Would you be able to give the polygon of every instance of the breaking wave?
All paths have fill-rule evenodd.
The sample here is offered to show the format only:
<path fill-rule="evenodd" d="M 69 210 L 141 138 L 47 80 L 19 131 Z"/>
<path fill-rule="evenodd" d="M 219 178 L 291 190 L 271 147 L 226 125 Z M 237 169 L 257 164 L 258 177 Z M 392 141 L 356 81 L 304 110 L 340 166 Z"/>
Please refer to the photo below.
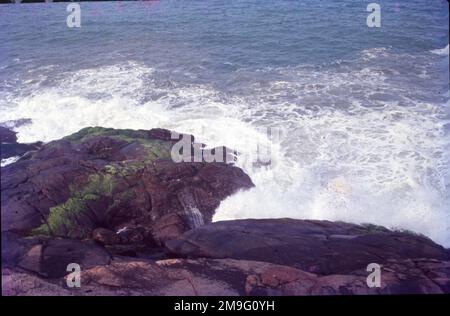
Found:
<path fill-rule="evenodd" d="M 329 65 L 237 70 L 234 80 L 252 77 L 238 93 L 225 93 L 213 85 L 189 84 L 160 79 L 153 68 L 134 62 L 61 73 L 51 77 L 42 71 L 39 80 L 24 81 L 27 91 L 18 87 L 3 93 L 0 106 L 4 122 L 27 118 L 32 122 L 16 127 L 19 142 L 48 141 L 67 135 L 87 126 L 142 129 L 160 127 L 193 134 L 209 145 L 224 145 L 236 148 L 242 155 L 238 163 L 250 176 L 257 187 L 236 194 L 223 201 L 213 220 L 241 218 L 268 218 L 283 217 L 338 220 L 360 223 L 368 222 L 398 229 L 406 229 L 427 235 L 439 243 L 450 246 L 450 176 L 449 109 L 448 96 L 438 91 L 448 90 L 448 83 L 441 84 L 438 77 L 442 74 L 441 59 L 428 64 L 429 56 L 395 55 L 385 48 L 362 51 L 357 60 L 336 62 Z M 258 144 L 272 148 L 271 165 L 252 165 L 252 151 Z M 281 129 L 281 138 L 273 144 L 266 133 L 267 128 Z M 264 83 L 254 79 L 265 77 Z"/>

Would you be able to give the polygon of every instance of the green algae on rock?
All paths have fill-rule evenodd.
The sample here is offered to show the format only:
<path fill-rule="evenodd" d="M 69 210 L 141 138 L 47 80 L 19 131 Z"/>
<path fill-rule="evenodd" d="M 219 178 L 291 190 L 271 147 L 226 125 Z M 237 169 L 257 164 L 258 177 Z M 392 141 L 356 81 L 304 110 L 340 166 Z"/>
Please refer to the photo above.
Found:
<path fill-rule="evenodd" d="M 226 163 L 189 162 L 175 163 L 170 158 L 171 148 L 179 139 L 172 139 L 172 132 L 163 129 L 141 130 L 122 130 L 98 127 L 89 127 L 71 135 L 44 145 L 41 149 L 2 169 L 2 231 L 12 231 L 25 235 L 45 235 L 81 239 L 91 238 L 92 231 L 99 227 L 115 231 L 138 229 L 145 236 L 137 239 L 152 240 L 154 235 L 152 230 L 156 222 L 164 215 L 173 213 L 183 214 L 187 220 L 186 230 L 195 223 L 210 222 L 214 213 L 221 200 L 240 189 L 250 188 L 253 184 L 250 179 L 241 169 Z M 201 221 L 188 221 L 191 213 L 195 216 L 202 216 Z"/>

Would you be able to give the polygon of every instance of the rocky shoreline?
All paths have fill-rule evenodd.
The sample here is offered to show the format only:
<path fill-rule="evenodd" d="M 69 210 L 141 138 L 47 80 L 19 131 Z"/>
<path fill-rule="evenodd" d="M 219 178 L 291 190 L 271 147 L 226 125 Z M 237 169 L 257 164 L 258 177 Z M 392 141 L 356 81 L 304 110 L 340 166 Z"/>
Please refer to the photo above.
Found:
<path fill-rule="evenodd" d="M 450 251 L 425 237 L 408 232 L 391 231 L 383 227 L 324 221 L 284 219 L 248 219 L 211 223 L 215 210 L 222 200 L 236 192 L 254 187 L 251 179 L 239 168 L 231 164 L 216 162 L 173 162 L 170 155 L 172 147 L 177 141 L 167 129 L 125 130 L 91 127 L 50 143 L 28 145 L 21 159 L 1 168 L 2 288 L 3 295 L 304 295 L 450 293 Z M 78 263 L 81 267 L 81 288 L 68 288 L 66 282 L 68 263 Z M 381 265 L 381 287 L 367 287 L 367 267 L 371 262 Z M 14 132 L 2 127 L 2 159 L 4 150 L 17 142 Z M 188 135 L 192 147 L 206 150 L 204 145 L 196 143 L 193 136 Z"/>
<path fill-rule="evenodd" d="M 3 165 L 3 160 L 11 159 L 15 159 L 23 155 L 27 152 L 39 149 L 43 142 L 37 142 L 29 144 L 17 143 L 17 137 L 15 132 L 5 127 L 0 126 L 0 142 L 1 146 L 0 157 L 2 161 L 2 167 Z"/>

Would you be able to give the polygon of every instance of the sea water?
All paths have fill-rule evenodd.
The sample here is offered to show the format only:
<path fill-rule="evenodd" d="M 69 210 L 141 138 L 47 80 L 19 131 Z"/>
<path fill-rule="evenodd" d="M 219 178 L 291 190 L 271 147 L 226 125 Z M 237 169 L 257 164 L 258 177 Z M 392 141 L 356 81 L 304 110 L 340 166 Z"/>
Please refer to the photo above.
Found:
<path fill-rule="evenodd" d="M 87 126 L 142 129 L 161 127 L 195 135 L 197 139 L 212 146 L 221 145 L 234 146 L 243 158 L 255 144 L 270 144 L 273 157 L 269 164 L 257 165 L 237 162 L 252 178 L 256 188 L 235 194 L 221 203 L 213 220 L 244 218 L 270 218 L 285 217 L 369 223 L 421 233 L 446 246 L 450 247 L 450 135 L 448 2 L 442 0 L 376 1 L 381 7 L 381 28 L 369 28 L 366 23 L 368 1 L 346 0 L 256 1 L 163 1 L 81 3 L 81 28 L 68 28 L 66 3 L 0 5 L 0 124 L 15 128 L 20 142 L 48 141 L 60 138 Z M 266 132 L 271 129 L 281 130 L 281 136 L 273 143 Z M 19 119 L 32 119 L 24 124 L 16 124 Z"/>

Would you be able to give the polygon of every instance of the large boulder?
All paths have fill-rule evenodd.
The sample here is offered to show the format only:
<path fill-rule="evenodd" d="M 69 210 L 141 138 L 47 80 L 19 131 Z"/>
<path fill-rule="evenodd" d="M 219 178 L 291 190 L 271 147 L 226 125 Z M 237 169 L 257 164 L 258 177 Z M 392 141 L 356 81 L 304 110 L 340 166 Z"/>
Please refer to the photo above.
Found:
<path fill-rule="evenodd" d="M 95 228 L 103 228 L 117 233 L 124 232 L 121 241 L 134 240 L 141 234 L 140 241 L 153 238 L 152 228 L 164 227 L 160 220 L 167 214 L 178 214 L 184 225 L 179 233 L 202 224 L 211 222 L 214 211 L 222 200 L 240 189 L 250 188 L 253 184 L 248 176 L 239 168 L 223 162 L 191 162 L 174 162 L 171 158 L 172 147 L 182 137 L 189 137 L 191 149 L 195 147 L 205 151 L 202 144 L 195 143 L 191 135 L 179 135 L 177 139 L 172 139 L 170 131 L 161 129 L 143 130 L 120 130 L 96 127 L 84 129 L 72 135 L 46 144 L 38 150 L 28 154 L 15 163 L 2 167 L 1 192 L 1 230 L 25 235 L 42 235 L 80 239 L 91 238 Z M 172 239 L 177 235 L 156 232 L 159 244 L 165 242 L 165 235 Z"/>
<path fill-rule="evenodd" d="M 202 226 L 184 233 L 179 239 L 168 241 L 166 246 L 172 255 L 190 258 L 230 258 L 244 260 L 254 260 L 289 266 L 321 275 L 338 274 L 346 274 L 359 269 L 364 269 L 371 263 L 383 264 L 391 260 L 401 260 L 415 258 L 426 258 L 440 260 L 450 260 L 450 252 L 428 238 L 410 233 L 391 231 L 385 228 L 371 225 L 364 226 L 346 223 L 325 221 L 284 219 L 247 219 L 243 220 L 224 221 Z"/>
<path fill-rule="evenodd" d="M 393 231 L 375 225 L 358 225 L 338 222 L 286 219 L 240 220 L 211 223 L 214 212 L 221 201 L 238 190 L 253 187 L 249 177 L 240 169 L 230 164 L 219 162 L 199 162 L 182 150 L 187 162 L 176 162 L 171 159 L 171 152 L 179 138 L 172 139 L 171 132 L 163 129 L 143 130 L 119 130 L 96 127 L 84 129 L 63 139 L 51 142 L 34 151 L 27 153 L 16 162 L 2 168 L 1 190 L 2 246 L 2 292 L 6 295 L 304 295 L 450 293 L 450 252 L 427 238 L 413 233 Z M 68 288 L 65 281 L 69 263 L 78 263 L 81 268 L 81 288 Z M 365 283 L 369 273 L 366 269 L 371 262 L 381 265 L 381 286 L 373 289 Z M 204 145 L 196 143 L 191 135 L 178 135 L 189 138 L 188 148 L 207 152 Z M 3 139 L 14 141 L 15 134 L 4 131 Z"/>
<path fill-rule="evenodd" d="M 76 263 L 83 269 L 88 269 L 100 265 L 105 265 L 109 263 L 111 259 L 111 255 L 102 247 L 91 241 L 85 241 L 56 238 L 22 238 L 14 233 L 4 232 L 2 235 L 2 268 L 18 268 L 36 273 L 45 278 L 56 278 L 61 277 L 67 274 L 67 266 L 71 263 Z"/>

